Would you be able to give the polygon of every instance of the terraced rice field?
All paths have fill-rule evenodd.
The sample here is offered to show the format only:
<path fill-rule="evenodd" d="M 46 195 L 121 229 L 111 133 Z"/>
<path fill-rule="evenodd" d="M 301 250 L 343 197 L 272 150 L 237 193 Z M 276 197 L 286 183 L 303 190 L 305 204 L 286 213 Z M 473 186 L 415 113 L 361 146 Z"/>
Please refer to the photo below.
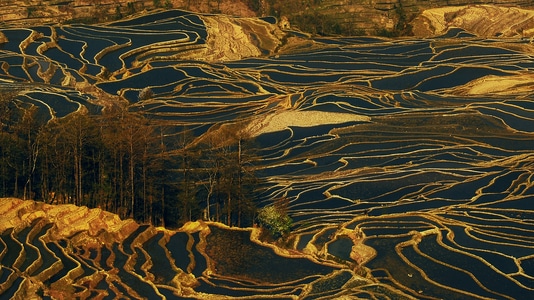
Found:
<path fill-rule="evenodd" d="M 154 118 L 174 120 L 176 125 L 196 126 L 199 135 L 215 124 L 245 120 L 262 149 L 256 172 L 266 182 L 260 189 L 262 205 L 282 196 L 290 198 L 290 214 L 294 221 L 293 237 L 286 255 L 250 241 L 251 232 L 211 225 L 201 231 L 165 231 L 142 225 L 115 243 L 86 246 L 72 245 L 76 234 L 57 240 L 51 232 L 56 228 L 53 222 L 37 218 L 28 224 L 3 229 L 0 241 L 0 296 L 22 295 L 32 281 L 72 289 L 78 297 L 129 298 L 205 298 L 214 297 L 331 299 L 335 297 L 445 299 L 526 299 L 534 297 L 534 123 L 533 52 L 529 39 L 482 39 L 458 29 L 444 36 L 424 39 L 344 38 L 316 38 L 313 46 L 295 52 L 230 61 L 204 61 L 199 58 L 208 46 L 204 17 L 180 11 L 171 11 L 124 21 L 100 25 L 72 25 L 0 30 L 8 41 L 0 44 L 0 86 L 25 90 L 17 99 L 20 106 L 37 106 L 43 121 L 61 117 L 84 107 L 96 115 L 103 107 L 93 94 L 76 89 L 74 82 L 94 85 L 110 96 L 120 95 L 132 103 L 132 109 L 142 111 Z M 139 91 L 149 86 L 155 95 L 149 100 L 138 99 Z M 220 248 L 231 240 L 236 249 Z"/>

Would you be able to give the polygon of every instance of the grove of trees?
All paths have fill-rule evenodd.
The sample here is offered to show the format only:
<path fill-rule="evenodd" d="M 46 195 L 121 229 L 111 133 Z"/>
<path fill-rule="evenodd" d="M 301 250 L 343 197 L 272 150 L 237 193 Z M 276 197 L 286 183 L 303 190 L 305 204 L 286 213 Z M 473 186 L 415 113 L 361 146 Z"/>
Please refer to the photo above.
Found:
<path fill-rule="evenodd" d="M 236 226 L 248 226 L 253 223 L 256 211 L 254 193 L 257 179 L 253 172 L 254 150 L 250 139 L 235 127 L 221 127 L 217 132 L 199 142 L 191 129 L 164 121 L 151 119 L 138 112 L 130 111 L 127 106 L 116 105 L 103 110 L 101 114 L 90 114 L 86 111 L 76 111 L 62 118 L 54 118 L 46 122 L 41 119 L 37 106 L 22 107 L 15 99 L 17 94 L 0 91 L 0 197 L 16 197 L 43 201 L 48 203 L 84 205 L 93 208 L 97 207 L 116 213 L 123 218 L 131 217 L 138 221 L 158 226 L 177 227 L 189 220 L 208 219 Z"/>

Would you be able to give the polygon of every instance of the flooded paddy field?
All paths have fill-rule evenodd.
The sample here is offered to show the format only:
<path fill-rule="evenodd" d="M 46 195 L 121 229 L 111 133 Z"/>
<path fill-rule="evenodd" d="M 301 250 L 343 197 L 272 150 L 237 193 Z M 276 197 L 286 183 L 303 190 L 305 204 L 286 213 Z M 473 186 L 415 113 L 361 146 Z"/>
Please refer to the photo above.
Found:
<path fill-rule="evenodd" d="M 425 299 L 526 299 L 534 296 L 534 106 L 533 46 L 522 38 L 484 39 L 458 29 L 438 38 L 308 38 L 315 45 L 295 52 L 230 61 L 201 61 L 208 37 L 203 16 L 181 11 L 170 11 L 112 23 L 91 26 L 79 24 L 0 30 L 8 41 L 0 44 L 0 88 L 23 91 L 14 100 L 19 107 L 36 107 L 43 122 L 85 109 L 91 114 L 98 114 L 106 107 L 102 100 L 80 87 L 80 83 L 94 85 L 103 96 L 118 97 L 152 119 L 171 120 L 177 131 L 189 125 L 200 137 L 219 124 L 245 124 L 259 147 L 255 170 L 262 183 L 257 192 L 259 207 L 281 197 L 289 198 L 289 213 L 294 222 L 288 253 L 279 253 L 266 246 L 250 241 L 250 232 L 213 226 L 208 233 L 154 233 L 151 228 L 135 231 L 126 243 L 104 246 L 94 253 L 81 251 L 46 239 L 51 225 L 41 224 L 43 231 L 7 230 L 1 233 L 0 292 L 12 295 L 25 286 L 18 271 L 31 270 L 47 283 L 74 281 L 78 295 L 125 295 L 132 298 L 193 295 L 200 297 L 216 295 L 254 299 L 275 297 L 279 299 L 328 299 L 345 296 L 366 298 Z M 230 239 L 251 255 L 240 260 L 239 253 L 220 253 Z M 87 282 L 93 272 L 107 273 L 95 285 Z M 154 93 L 147 99 L 138 96 L 145 87 Z M 196 277 L 198 284 L 186 285 L 189 277 Z"/>

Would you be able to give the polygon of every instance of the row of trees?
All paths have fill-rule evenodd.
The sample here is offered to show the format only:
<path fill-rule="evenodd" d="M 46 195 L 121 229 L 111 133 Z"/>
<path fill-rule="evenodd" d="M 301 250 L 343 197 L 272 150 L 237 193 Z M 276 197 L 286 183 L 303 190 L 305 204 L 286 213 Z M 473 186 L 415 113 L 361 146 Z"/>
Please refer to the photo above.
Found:
<path fill-rule="evenodd" d="M 0 198 L 9 196 L 39 200 L 49 203 L 67 203 L 97 207 L 116 213 L 123 218 L 132 217 L 139 221 L 161 226 L 173 227 L 178 226 L 189 220 L 210 219 L 232 225 L 243 226 L 252 224 L 256 210 L 253 191 L 258 181 L 253 172 L 254 150 L 250 142 L 237 127 L 223 127 L 199 142 L 192 130 L 158 120 L 152 120 L 137 112 L 128 111 L 128 107 L 118 106 L 107 108 L 100 115 L 91 115 L 83 111 L 72 113 L 66 117 L 44 122 L 38 118 L 40 114 L 36 107 L 20 108 L 14 100 L 16 94 L 2 93 L 0 97 Z"/>

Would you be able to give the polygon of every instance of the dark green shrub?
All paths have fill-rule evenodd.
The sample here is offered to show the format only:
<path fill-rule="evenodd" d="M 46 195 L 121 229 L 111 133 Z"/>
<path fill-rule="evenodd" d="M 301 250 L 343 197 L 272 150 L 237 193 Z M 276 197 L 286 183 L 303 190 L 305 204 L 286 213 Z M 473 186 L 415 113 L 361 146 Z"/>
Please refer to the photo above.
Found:
<path fill-rule="evenodd" d="M 292 224 L 292 220 L 285 211 L 273 205 L 269 205 L 260 209 L 258 215 L 258 220 L 261 226 L 269 230 L 273 237 L 277 238 L 282 237 L 290 232 Z"/>

